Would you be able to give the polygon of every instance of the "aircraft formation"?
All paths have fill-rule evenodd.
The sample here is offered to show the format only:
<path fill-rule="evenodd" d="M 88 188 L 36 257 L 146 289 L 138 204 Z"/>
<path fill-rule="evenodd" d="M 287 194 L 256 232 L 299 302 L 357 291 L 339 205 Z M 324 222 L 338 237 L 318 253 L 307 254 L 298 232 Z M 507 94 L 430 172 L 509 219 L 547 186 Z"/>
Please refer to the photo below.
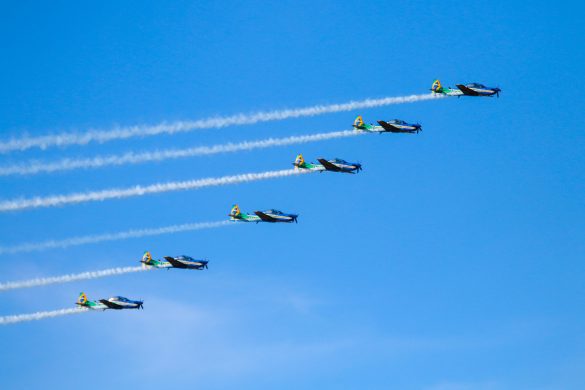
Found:
<path fill-rule="evenodd" d="M 277 223 L 298 223 L 299 214 L 289 213 L 274 209 L 249 212 L 242 212 L 236 203 L 228 215 L 229 219 L 234 222 Z M 351 162 L 338 158 L 329 159 L 317 158 L 318 163 L 313 162 L 307 163 L 302 154 L 298 154 L 293 163 L 295 169 L 317 172 L 328 172 L 358 174 L 362 169 L 362 164 Z M 401 119 L 383 120 L 377 120 L 378 125 L 366 124 L 359 114 L 352 124 L 355 131 L 367 133 L 390 133 L 417 134 L 422 131 L 422 125 L 418 123 L 409 123 Z M 140 261 L 144 268 L 204 270 L 208 268 L 208 260 L 196 259 L 186 255 L 166 256 L 162 260 L 153 259 L 151 255 L 147 250 Z M 501 91 L 500 87 L 487 87 L 481 83 L 456 84 L 456 88 L 443 87 L 439 80 L 435 80 L 432 85 L 431 90 L 433 94 L 460 97 L 464 96 L 477 97 L 498 97 Z M 120 296 L 114 296 L 110 298 L 93 301 L 88 300 L 86 294 L 81 292 L 76 303 L 80 308 L 92 310 L 103 310 L 143 309 L 144 300 L 133 300 Z"/>

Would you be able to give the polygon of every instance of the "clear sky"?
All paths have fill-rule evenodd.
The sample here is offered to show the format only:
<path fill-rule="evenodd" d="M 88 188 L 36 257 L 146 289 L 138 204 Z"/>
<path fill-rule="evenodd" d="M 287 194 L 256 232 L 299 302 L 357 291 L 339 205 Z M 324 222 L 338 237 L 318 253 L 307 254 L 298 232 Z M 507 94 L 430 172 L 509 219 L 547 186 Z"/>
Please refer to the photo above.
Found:
<path fill-rule="evenodd" d="M 0 14 L 0 134 L 2 138 L 178 120 L 427 92 L 437 76 L 446 85 L 476 81 L 502 88 L 501 98 L 455 98 L 285 121 L 42 151 L 36 150 L 0 155 L 1 164 L 208 144 L 347 129 L 358 113 L 368 120 L 399 118 L 424 124 L 419 135 L 375 135 L 258 151 L 105 169 L 0 179 L 1 199 L 25 197 L 287 168 L 299 151 L 310 161 L 322 156 L 361 161 L 365 169 L 358 175 L 324 174 L 0 215 L 0 246 L 24 242 L 191 222 L 223 220 L 235 201 L 245 210 L 273 208 L 300 213 L 299 225 L 247 225 L 121 241 L 27 254 L 3 255 L 0 282 L 136 264 L 146 248 L 156 257 L 183 253 L 211 260 L 205 272 L 160 271 L 0 293 L 0 315 L 73 307 L 80 290 L 95 299 L 116 295 L 145 299 L 144 311 L 90 313 L 0 327 L 0 387 L 4 389 L 59 388 L 222 388 L 490 389 L 583 389 L 585 364 L 585 239 L 583 96 L 581 85 L 584 66 L 582 2 L 508 1 L 427 1 L 105 2 L 5 3 Z"/>

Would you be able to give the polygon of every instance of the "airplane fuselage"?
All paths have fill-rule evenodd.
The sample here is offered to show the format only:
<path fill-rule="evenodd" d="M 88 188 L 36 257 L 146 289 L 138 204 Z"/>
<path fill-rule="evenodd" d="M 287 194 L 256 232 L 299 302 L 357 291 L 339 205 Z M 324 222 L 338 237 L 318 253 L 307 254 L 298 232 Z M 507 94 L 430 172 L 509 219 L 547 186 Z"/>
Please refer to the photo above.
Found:
<path fill-rule="evenodd" d="M 443 94 L 449 96 L 471 96 L 475 97 L 482 96 L 493 96 L 499 94 L 500 90 L 499 88 L 492 88 L 481 86 L 477 84 L 473 85 L 468 85 L 458 84 L 456 88 L 442 88 L 432 92 L 439 94 Z"/>

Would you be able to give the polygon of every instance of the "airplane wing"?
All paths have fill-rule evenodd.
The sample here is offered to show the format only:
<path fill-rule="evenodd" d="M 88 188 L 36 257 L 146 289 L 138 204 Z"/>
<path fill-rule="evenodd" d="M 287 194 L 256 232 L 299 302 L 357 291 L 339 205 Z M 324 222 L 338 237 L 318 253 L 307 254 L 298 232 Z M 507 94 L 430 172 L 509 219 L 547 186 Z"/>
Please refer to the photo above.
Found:
<path fill-rule="evenodd" d="M 377 121 L 384 130 L 390 132 L 401 132 L 401 129 L 388 123 L 384 121 Z"/>
<path fill-rule="evenodd" d="M 184 264 L 176 260 L 172 257 L 164 257 L 173 267 L 178 268 L 186 268 L 188 267 Z"/>
<path fill-rule="evenodd" d="M 469 88 L 464 85 L 458 84 L 457 87 L 464 95 L 473 96 L 479 96 L 479 93 Z"/>
<path fill-rule="evenodd" d="M 109 308 L 112 309 L 122 309 L 123 307 L 107 300 L 106 299 L 102 299 L 98 301 L 103 304 Z"/>
<path fill-rule="evenodd" d="M 262 221 L 269 222 L 275 222 L 278 221 L 274 218 L 260 211 L 255 211 L 255 213 Z"/>
<path fill-rule="evenodd" d="M 338 172 L 342 170 L 337 166 L 324 159 L 318 159 L 319 162 L 324 166 L 326 170 L 336 172 Z"/>

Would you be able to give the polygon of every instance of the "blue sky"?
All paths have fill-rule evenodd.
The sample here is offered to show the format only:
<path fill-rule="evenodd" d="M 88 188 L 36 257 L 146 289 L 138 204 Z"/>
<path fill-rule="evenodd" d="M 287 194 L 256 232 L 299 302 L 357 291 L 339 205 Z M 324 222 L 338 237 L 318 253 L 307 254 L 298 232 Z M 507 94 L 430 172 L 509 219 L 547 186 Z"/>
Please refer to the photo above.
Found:
<path fill-rule="evenodd" d="M 360 112 L 367 121 L 395 117 L 422 123 L 425 131 L 417 136 L 377 135 L 250 152 L 106 169 L 0 179 L 2 199 L 62 193 L 287 168 L 299 151 L 310 160 L 322 155 L 361 161 L 365 169 L 360 175 L 315 175 L 0 215 L 0 245 L 7 246 L 24 242 L 225 218 L 234 201 L 247 210 L 275 207 L 300 214 L 299 225 L 249 225 L 105 243 L 30 254 L 3 255 L 2 281 L 136 264 L 146 248 L 156 257 L 185 253 L 211 259 L 208 272 L 153 272 L 2 293 L 0 315 L 71 307 L 81 290 L 94 299 L 117 294 L 145 300 L 145 311 L 91 313 L 1 327 L 0 388 L 241 388 L 559 389 L 584 388 L 585 214 L 583 177 L 585 137 L 581 129 L 584 98 L 580 86 L 584 65 L 582 3 L 534 1 L 446 2 L 234 2 L 163 3 L 155 2 L 106 2 L 92 7 L 80 2 L 4 5 L 0 21 L 4 55 L 0 65 L 0 130 L 2 138 L 198 118 L 244 112 L 342 102 L 354 99 L 426 93 L 437 76 L 447 85 L 475 81 L 502 87 L 501 99 L 448 99 L 292 120 L 87 146 L 0 155 L 2 165 L 36 159 L 44 160 L 216 143 L 346 129 Z"/>

